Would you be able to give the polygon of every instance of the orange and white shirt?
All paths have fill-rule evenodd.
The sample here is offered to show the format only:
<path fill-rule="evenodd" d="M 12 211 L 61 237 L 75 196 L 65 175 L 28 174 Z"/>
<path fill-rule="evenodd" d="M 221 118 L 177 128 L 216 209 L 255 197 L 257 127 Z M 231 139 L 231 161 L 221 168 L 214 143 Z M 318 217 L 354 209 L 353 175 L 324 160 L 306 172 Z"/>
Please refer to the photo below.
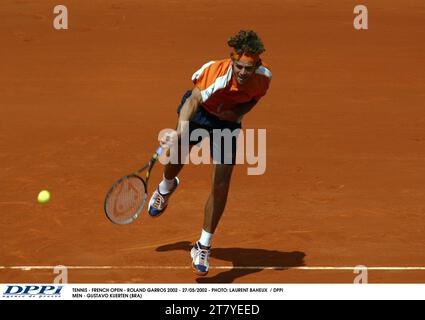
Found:
<path fill-rule="evenodd" d="M 205 64 L 197 71 L 193 74 L 192 79 L 193 83 L 198 87 L 201 92 L 202 102 L 202 106 L 210 113 L 216 116 L 222 120 L 235 121 L 238 119 L 229 118 L 229 113 L 223 115 L 223 112 L 233 109 L 239 104 L 249 102 L 254 99 L 257 101 L 267 93 L 272 76 L 272 74 L 268 68 L 263 65 L 257 68 L 255 72 L 245 84 L 241 85 L 234 79 L 231 58 L 218 61 L 211 61 Z"/>

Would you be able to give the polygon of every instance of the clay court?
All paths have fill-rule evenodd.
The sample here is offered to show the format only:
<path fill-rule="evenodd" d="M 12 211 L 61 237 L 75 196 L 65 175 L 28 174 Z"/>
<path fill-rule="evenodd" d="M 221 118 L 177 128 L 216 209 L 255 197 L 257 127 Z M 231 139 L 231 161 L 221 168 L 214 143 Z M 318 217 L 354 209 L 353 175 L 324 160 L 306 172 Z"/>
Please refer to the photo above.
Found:
<path fill-rule="evenodd" d="M 0 210 L 1 216 L 0 283 L 49 283 L 56 277 L 52 268 L 58 265 L 68 266 L 69 283 L 352 283 L 356 276 L 352 269 L 359 264 L 369 267 L 369 283 L 425 283 L 425 41 L 425 4 L 420 0 L 388 0 L 362 1 L 369 11 L 369 29 L 358 31 L 353 26 L 355 1 L 271 0 L 252 1 L 114 0 L 91 1 L 3 0 L 0 9 L 0 35 L 2 42 L 0 53 Z M 164 216 L 153 220 L 144 214 L 128 226 L 115 226 L 104 217 L 103 204 L 105 193 L 115 179 L 142 166 L 156 149 L 158 131 L 175 126 L 175 110 L 184 92 L 192 87 L 191 76 L 203 63 L 228 57 L 227 39 L 242 28 L 255 30 L 263 40 L 267 50 L 262 57 L 273 73 L 273 81 L 267 96 L 245 117 L 244 128 L 267 128 L 267 170 L 263 176 L 247 176 L 247 164 L 235 168 L 227 207 L 214 238 L 210 272 L 206 278 L 197 278 L 190 269 L 189 245 L 197 240 L 201 230 L 204 204 L 208 196 L 211 179 L 211 166 L 188 165 L 181 174 L 181 184 Z M 55 30 L 53 8 L 58 4 L 66 5 L 69 11 L 69 30 Z M 43 205 L 36 202 L 37 193 L 46 188 L 52 193 L 52 201 Z M 162 171 L 159 165 L 154 169 L 150 187 L 151 192 L 161 177 Z"/>

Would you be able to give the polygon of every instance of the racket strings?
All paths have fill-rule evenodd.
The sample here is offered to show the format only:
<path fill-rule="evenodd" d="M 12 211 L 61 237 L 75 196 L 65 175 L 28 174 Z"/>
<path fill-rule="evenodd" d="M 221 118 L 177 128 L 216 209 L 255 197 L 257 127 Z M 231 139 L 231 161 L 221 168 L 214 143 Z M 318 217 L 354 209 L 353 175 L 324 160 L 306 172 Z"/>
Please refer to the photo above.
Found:
<path fill-rule="evenodd" d="M 131 176 L 123 179 L 113 188 L 107 200 L 106 207 L 107 213 L 112 220 L 120 223 L 125 223 L 136 217 L 142 209 L 146 196 L 145 183 L 137 177 Z"/>

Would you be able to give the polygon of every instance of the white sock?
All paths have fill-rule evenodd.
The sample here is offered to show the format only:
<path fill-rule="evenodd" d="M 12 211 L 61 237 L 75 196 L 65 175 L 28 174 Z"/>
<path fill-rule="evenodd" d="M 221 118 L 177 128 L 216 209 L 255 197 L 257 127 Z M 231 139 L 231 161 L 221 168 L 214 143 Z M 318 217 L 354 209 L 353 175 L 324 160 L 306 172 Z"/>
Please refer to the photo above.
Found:
<path fill-rule="evenodd" d="M 200 236 L 199 243 L 203 246 L 207 246 L 208 248 L 211 244 L 211 241 L 213 234 L 212 234 L 208 232 L 203 229 L 202 228 L 201 238 Z"/>
<path fill-rule="evenodd" d="M 170 180 L 166 179 L 164 175 L 163 179 L 159 185 L 159 192 L 162 194 L 166 194 L 168 193 L 174 188 L 175 184 L 174 179 Z"/>

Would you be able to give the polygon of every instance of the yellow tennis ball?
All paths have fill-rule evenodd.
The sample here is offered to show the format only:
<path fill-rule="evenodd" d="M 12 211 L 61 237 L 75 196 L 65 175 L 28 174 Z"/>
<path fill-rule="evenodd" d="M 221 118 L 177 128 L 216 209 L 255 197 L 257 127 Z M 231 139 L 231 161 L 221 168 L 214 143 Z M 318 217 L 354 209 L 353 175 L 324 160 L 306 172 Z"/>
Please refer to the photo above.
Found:
<path fill-rule="evenodd" d="M 37 199 L 39 203 L 43 204 L 48 202 L 50 199 L 50 192 L 46 190 L 42 190 L 38 195 Z"/>

